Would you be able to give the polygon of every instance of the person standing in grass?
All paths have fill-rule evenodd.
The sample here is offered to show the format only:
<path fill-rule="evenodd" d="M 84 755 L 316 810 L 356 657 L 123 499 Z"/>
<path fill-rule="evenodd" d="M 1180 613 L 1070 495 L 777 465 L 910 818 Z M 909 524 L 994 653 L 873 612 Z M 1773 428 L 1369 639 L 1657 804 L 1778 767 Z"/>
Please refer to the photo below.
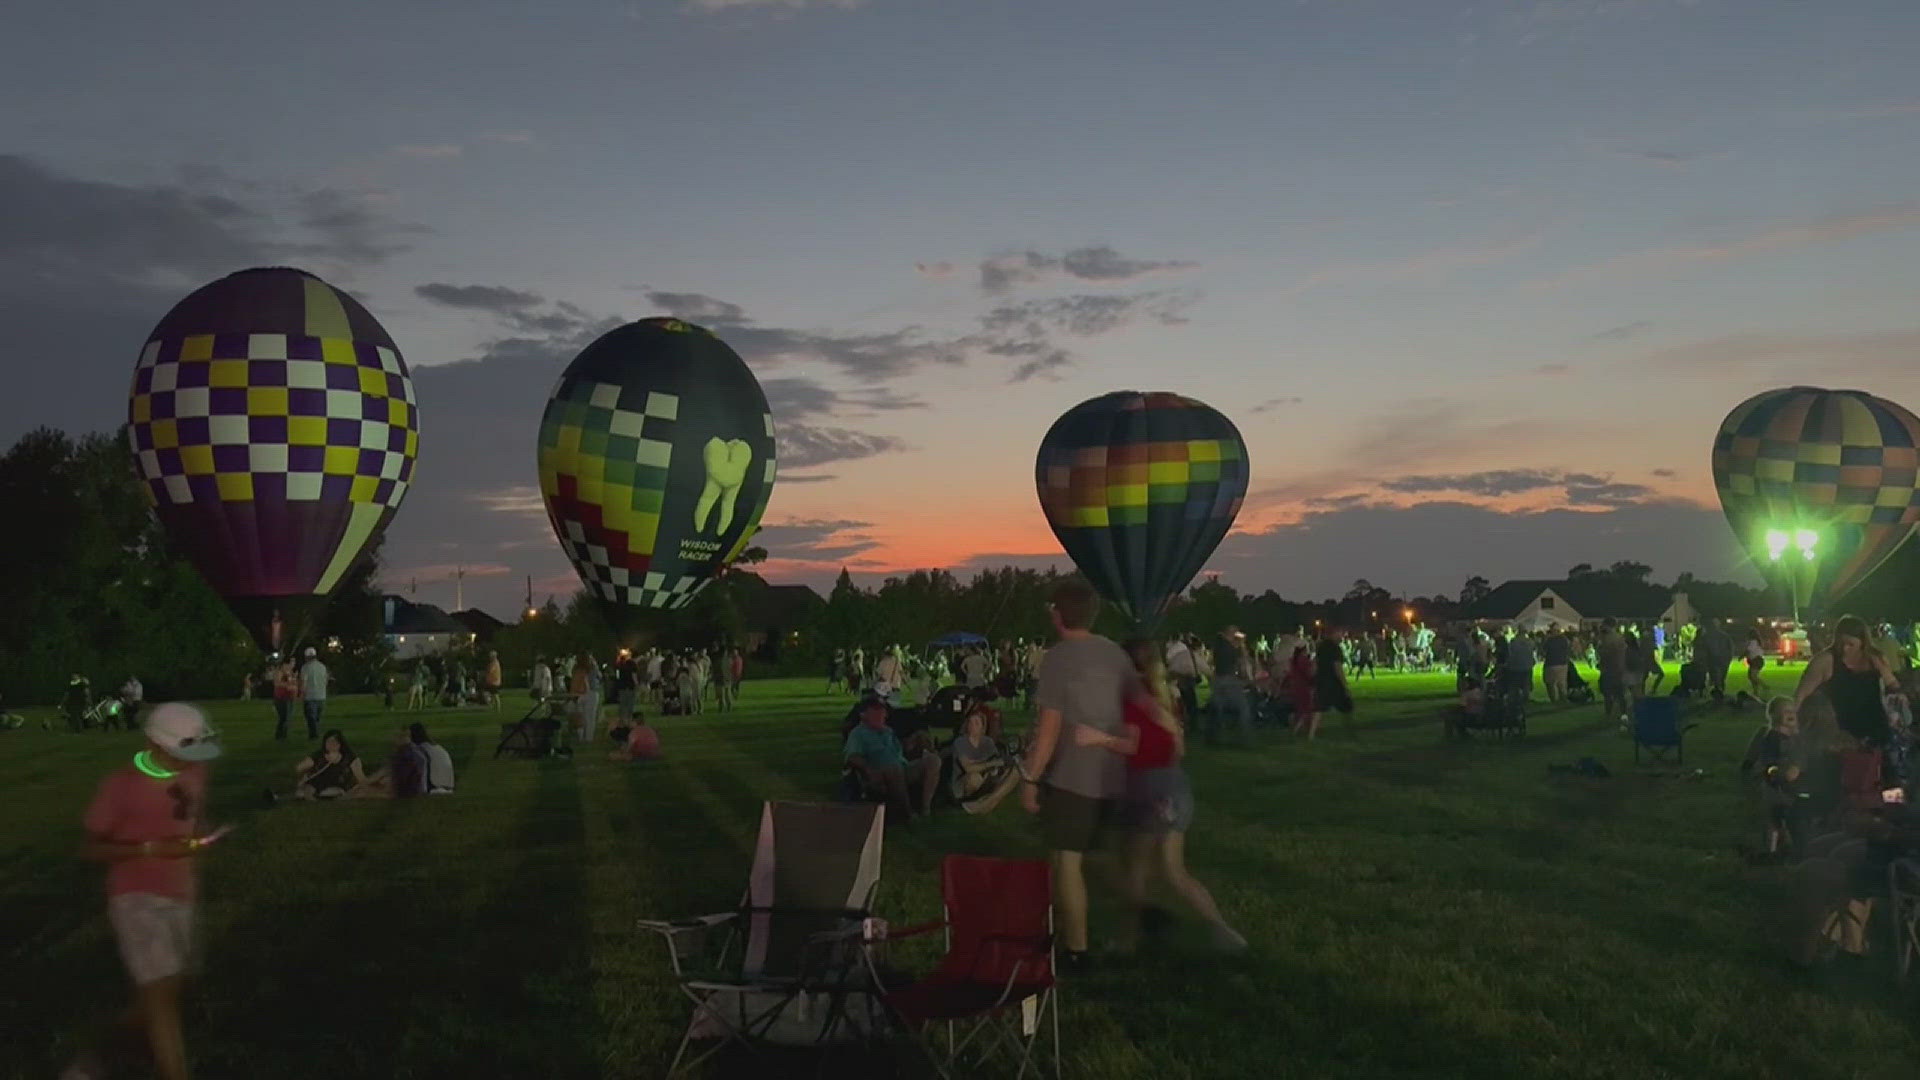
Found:
<path fill-rule="evenodd" d="M 1189 779 L 1179 764 L 1185 749 L 1183 726 L 1178 718 L 1161 656 L 1150 640 L 1134 640 L 1126 648 L 1141 682 L 1126 699 L 1123 734 L 1113 735 L 1085 725 L 1076 725 L 1072 734 L 1077 744 L 1102 748 L 1125 758 L 1127 773 L 1122 819 L 1129 830 L 1123 876 L 1127 899 L 1145 918 L 1147 887 L 1155 873 L 1209 925 L 1215 946 L 1233 952 L 1247 948 L 1247 940 L 1225 921 L 1208 889 L 1188 872 L 1184 858 L 1184 839 L 1194 817 L 1194 802 Z"/>
<path fill-rule="evenodd" d="M 1318 715 L 1331 711 L 1341 712 L 1346 719 L 1345 726 L 1351 732 L 1355 708 L 1347 678 L 1341 630 L 1334 628 L 1319 644 L 1314 665 L 1316 720 L 1316 730 Z"/>
<path fill-rule="evenodd" d="M 1550 703 L 1561 703 L 1566 699 L 1568 670 L 1572 659 L 1572 644 L 1559 626 L 1553 626 L 1549 630 L 1542 644 L 1541 655 L 1543 679 L 1546 696 Z"/>
<path fill-rule="evenodd" d="M 1123 734 L 1123 703 L 1137 682 L 1132 660 L 1116 643 L 1091 631 L 1100 606 L 1098 595 L 1085 580 L 1075 577 L 1054 586 L 1048 608 L 1059 641 L 1046 653 L 1038 671 L 1037 718 L 1023 768 L 1022 806 L 1037 816 L 1052 859 L 1063 959 L 1068 971 L 1085 968 L 1088 945 L 1088 897 L 1083 865 L 1085 853 L 1095 848 L 1125 787 L 1124 759 L 1100 747 L 1083 745 L 1069 735 L 1071 724 L 1112 736 Z"/>
<path fill-rule="evenodd" d="M 326 666 L 318 657 L 315 649 L 310 647 L 305 650 L 305 661 L 299 672 L 300 694 L 303 700 L 303 714 L 308 730 L 308 740 L 318 739 L 320 734 L 320 724 L 328 694 L 329 684 L 329 672 Z"/>
<path fill-rule="evenodd" d="M 483 676 L 482 684 L 487 703 L 490 709 L 497 711 L 500 705 L 499 692 L 503 684 L 503 672 L 497 651 L 490 651 Z"/>
<path fill-rule="evenodd" d="M 1595 647 L 1595 662 L 1598 672 L 1599 690 L 1606 719 L 1610 721 L 1624 721 L 1628 702 L 1628 646 L 1614 619 L 1608 618 L 1602 621 L 1600 636 Z"/>
<path fill-rule="evenodd" d="M 107 865 L 108 917 L 122 958 L 135 988 L 135 1002 L 121 1024 L 142 1034 L 156 1074 L 164 1080 L 184 1080 L 189 1074 L 181 1021 L 180 996 L 191 958 L 197 885 L 194 860 L 217 835 L 202 834 L 209 763 L 222 752 L 218 738 L 201 709 L 185 703 L 166 703 L 152 710 L 144 725 L 148 746 L 103 780 L 84 816 L 84 858 Z M 97 1054 L 86 1053 L 64 1075 L 71 1080 L 104 1075 Z"/>

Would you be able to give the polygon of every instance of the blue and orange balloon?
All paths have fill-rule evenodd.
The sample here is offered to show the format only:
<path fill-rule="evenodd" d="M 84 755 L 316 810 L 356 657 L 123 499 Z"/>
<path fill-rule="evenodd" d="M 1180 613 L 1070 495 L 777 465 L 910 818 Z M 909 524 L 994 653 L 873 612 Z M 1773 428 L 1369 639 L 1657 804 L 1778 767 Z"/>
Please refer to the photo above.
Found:
<path fill-rule="evenodd" d="M 1799 604 L 1819 607 L 1838 601 L 1876 569 L 1911 536 L 1920 520 L 1920 418 L 1898 404 L 1856 390 L 1829 390 L 1800 386 L 1767 391 L 1740 404 L 1722 421 L 1712 449 L 1712 472 L 1725 516 L 1761 571 L 1790 588 Z"/>
<path fill-rule="evenodd" d="M 1066 552 L 1097 590 L 1142 630 L 1151 629 L 1176 595 L 1184 591 L 1230 529 L 1249 486 L 1247 447 L 1232 421 L 1202 402 L 1173 393 L 1121 391 L 1083 401 L 1057 419 L 1041 442 L 1036 463 L 1036 483 L 1042 511 Z"/>

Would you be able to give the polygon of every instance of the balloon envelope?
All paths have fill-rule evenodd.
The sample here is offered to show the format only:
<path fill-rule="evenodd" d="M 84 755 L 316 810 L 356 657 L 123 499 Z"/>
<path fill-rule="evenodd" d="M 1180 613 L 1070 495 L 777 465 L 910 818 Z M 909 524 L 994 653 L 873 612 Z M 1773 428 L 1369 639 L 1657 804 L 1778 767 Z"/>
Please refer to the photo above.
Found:
<path fill-rule="evenodd" d="M 287 268 L 244 270 L 202 287 L 177 304 L 152 331 L 136 365 L 129 407 L 132 447 L 144 489 L 172 543 L 182 550 L 265 648 L 277 648 L 281 625 L 295 636 L 390 521 L 408 490 L 417 452 L 418 412 L 408 368 L 385 329 L 352 297 L 306 272 Z"/>
<path fill-rule="evenodd" d="M 1731 526 L 1763 572 L 1787 582 L 1802 603 L 1820 604 L 1839 600 L 1897 549 L 1920 521 L 1920 418 L 1895 403 L 1857 391 L 1794 387 L 1764 392 L 1737 406 L 1722 422 L 1713 445 L 1712 469 L 1722 508 Z M 1800 547 L 1804 532 L 1816 558 L 1807 560 Z"/>
<path fill-rule="evenodd" d="M 612 604 L 651 608 L 680 608 L 745 548 L 763 513 L 775 479 L 774 425 L 765 394 L 743 360 L 708 330 L 676 319 L 654 318 L 616 328 L 591 344 L 568 366 L 550 396 L 541 425 L 537 458 L 541 489 L 554 531 L 588 589 Z"/>
<path fill-rule="evenodd" d="M 1139 628 L 1151 627 L 1174 596 L 1184 590 L 1230 529 L 1248 487 L 1247 447 L 1230 420 L 1202 402 L 1171 393 L 1122 391 L 1093 398 L 1070 409 L 1055 422 L 1042 440 L 1036 463 L 1036 482 L 1042 510 L 1064 549 L 1101 594 L 1121 608 Z"/>

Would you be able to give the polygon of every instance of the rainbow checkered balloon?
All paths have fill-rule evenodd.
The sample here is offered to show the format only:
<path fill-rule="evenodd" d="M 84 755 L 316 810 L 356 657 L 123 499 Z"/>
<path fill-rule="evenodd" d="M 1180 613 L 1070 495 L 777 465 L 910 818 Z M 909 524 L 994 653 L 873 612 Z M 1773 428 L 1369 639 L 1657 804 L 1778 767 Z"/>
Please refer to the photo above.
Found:
<path fill-rule="evenodd" d="M 146 494 L 167 533 L 266 648 L 278 648 L 281 624 L 293 630 L 332 592 L 391 520 L 411 483 L 418 444 L 418 411 L 408 370 L 389 334 L 357 300 L 310 274 L 287 267 L 244 270 L 202 287 L 177 304 L 152 331 L 136 365 L 129 405 L 131 447 Z"/>
<path fill-rule="evenodd" d="M 1802 386 L 1766 391 L 1736 406 L 1720 424 L 1712 449 L 1712 472 L 1725 517 L 1762 572 L 1788 584 L 1801 604 L 1823 605 L 1840 599 L 1881 565 L 1920 525 L 1920 418 L 1896 403 L 1855 390 L 1828 390 Z M 1797 542 L 1802 531 L 1812 534 L 1814 559 L 1804 558 Z M 1788 540 L 1780 552 L 1769 550 L 1768 533 Z"/>
<path fill-rule="evenodd" d="M 758 527 L 776 476 L 773 417 L 762 389 L 743 360 L 709 330 L 675 318 L 650 318 L 616 328 L 589 345 L 563 372 L 544 411 L 536 454 L 541 490 L 556 535 L 587 588 L 617 610 L 627 607 L 675 609 L 684 606 L 745 549 Z"/>
<path fill-rule="evenodd" d="M 1247 448 L 1233 422 L 1202 402 L 1173 393 L 1121 391 L 1083 401 L 1058 418 L 1041 442 L 1036 463 L 1036 483 L 1041 507 L 1060 544 L 1097 590 L 1126 614 L 1139 629 L 1151 629 L 1173 597 L 1184 590 L 1231 528 L 1248 486 Z"/>

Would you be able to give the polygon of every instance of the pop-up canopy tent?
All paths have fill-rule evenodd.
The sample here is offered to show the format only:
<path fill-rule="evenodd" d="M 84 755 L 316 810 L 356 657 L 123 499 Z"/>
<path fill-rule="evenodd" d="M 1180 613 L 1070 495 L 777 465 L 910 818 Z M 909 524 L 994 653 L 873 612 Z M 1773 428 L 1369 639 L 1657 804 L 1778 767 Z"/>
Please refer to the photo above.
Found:
<path fill-rule="evenodd" d="M 983 635 L 969 632 L 951 632 L 932 641 L 930 645 L 935 648 L 944 648 L 968 646 L 983 646 L 989 643 Z"/>

